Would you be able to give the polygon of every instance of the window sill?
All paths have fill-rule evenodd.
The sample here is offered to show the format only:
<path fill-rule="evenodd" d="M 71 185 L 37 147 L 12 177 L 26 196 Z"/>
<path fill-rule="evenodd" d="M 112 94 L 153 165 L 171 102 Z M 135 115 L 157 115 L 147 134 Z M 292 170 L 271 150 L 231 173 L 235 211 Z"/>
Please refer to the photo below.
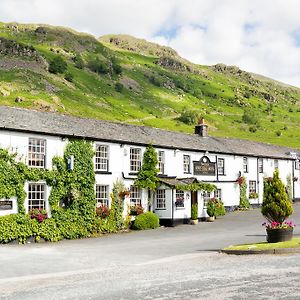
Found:
<path fill-rule="evenodd" d="M 226 174 L 218 174 L 218 176 L 226 176 Z"/>
<path fill-rule="evenodd" d="M 177 208 L 176 206 L 176 210 L 185 210 L 185 207 L 183 207 Z"/>
<path fill-rule="evenodd" d="M 96 169 L 95 174 L 108 174 L 108 175 L 112 174 L 112 172 L 106 171 L 97 171 Z"/>
<path fill-rule="evenodd" d="M 188 174 L 191 175 L 193 173 L 189 172 L 184 172 L 184 174 Z"/>
<path fill-rule="evenodd" d="M 129 172 L 128 175 L 133 176 L 137 176 L 138 174 L 138 172 Z"/>
<path fill-rule="evenodd" d="M 163 210 L 164 211 L 168 209 L 164 208 L 157 208 L 154 210 L 158 211 L 156 210 L 161 211 Z"/>

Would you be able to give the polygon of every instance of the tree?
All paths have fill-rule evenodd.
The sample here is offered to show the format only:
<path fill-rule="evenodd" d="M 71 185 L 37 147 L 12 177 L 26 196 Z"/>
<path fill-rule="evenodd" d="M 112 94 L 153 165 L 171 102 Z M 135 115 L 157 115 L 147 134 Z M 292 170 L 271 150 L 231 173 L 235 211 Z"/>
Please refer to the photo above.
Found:
<path fill-rule="evenodd" d="M 196 124 L 198 116 L 197 112 L 184 109 L 180 116 L 179 115 L 178 120 L 188 125 L 192 125 Z"/>
<path fill-rule="evenodd" d="M 149 207 L 152 207 L 153 193 L 154 191 L 157 187 L 159 183 L 159 180 L 157 176 L 159 170 L 158 169 L 157 164 L 158 166 L 158 161 L 157 154 L 152 144 L 148 145 L 145 152 L 144 153 L 142 166 L 138 174 L 134 184 L 136 187 L 141 188 L 148 189 L 150 192 Z"/>
<path fill-rule="evenodd" d="M 67 64 L 64 59 L 60 56 L 56 56 L 50 63 L 48 68 L 49 72 L 54 74 L 63 73 L 67 70 Z"/>
<path fill-rule="evenodd" d="M 263 202 L 262 206 L 261 211 L 264 217 L 270 222 L 277 222 L 281 224 L 293 213 L 293 208 L 291 202 L 288 197 L 285 187 L 283 183 L 279 177 L 279 172 L 277 168 L 273 175 L 273 179 L 272 177 L 265 179 L 264 184 L 264 191 Z"/>

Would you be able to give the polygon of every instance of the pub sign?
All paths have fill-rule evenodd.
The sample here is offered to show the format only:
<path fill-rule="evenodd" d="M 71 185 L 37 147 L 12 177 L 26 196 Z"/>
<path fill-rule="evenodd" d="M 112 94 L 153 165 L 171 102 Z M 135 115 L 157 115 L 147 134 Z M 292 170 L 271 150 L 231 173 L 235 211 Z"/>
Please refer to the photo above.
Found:
<path fill-rule="evenodd" d="M 0 210 L 12 210 L 13 208 L 13 201 L 9 200 L 0 200 Z"/>
<path fill-rule="evenodd" d="M 215 176 L 216 166 L 217 165 L 213 162 L 210 162 L 210 160 L 207 156 L 203 156 L 199 161 L 194 161 L 193 164 L 194 175 Z"/>

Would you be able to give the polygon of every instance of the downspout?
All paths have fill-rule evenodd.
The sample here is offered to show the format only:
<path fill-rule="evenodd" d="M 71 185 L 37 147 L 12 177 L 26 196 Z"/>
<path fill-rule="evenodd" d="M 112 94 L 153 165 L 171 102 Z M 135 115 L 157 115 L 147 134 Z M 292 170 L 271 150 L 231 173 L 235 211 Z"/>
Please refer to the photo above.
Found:
<path fill-rule="evenodd" d="M 295 197 L 295 185 L 294 178 L 295 174 L 294 173 L 296 161 L 292 161 L 292 179 L 291 177 L 292 185 L 293 194 L 292 197 L 292 202 Z"/>
<path fill-rule="evenodd" d="M 260 187 L 259 172 L 259 158 L 257 158 L 257 186 L 258 202 L 258 207 L 260 203 L 259 199 L 260 195 L 259 191 L 260 193 Z"/>
<path fill-rule="evenodd" d="M 171 214 L 172 226 L 174 226 L 174 189 L 172 188 L 171 192 L 172 190 L 172 198 L 171 196 L 172 204 L 172 209 Z"/>
<path fill-rule="evenodd" d="M 218 157 L 216 154 L 215 158 L 216 162 L 216 171 L 217 179 L 216 177 L 218 183 L 219 180 L 219 176 L 218 167 Z"/>

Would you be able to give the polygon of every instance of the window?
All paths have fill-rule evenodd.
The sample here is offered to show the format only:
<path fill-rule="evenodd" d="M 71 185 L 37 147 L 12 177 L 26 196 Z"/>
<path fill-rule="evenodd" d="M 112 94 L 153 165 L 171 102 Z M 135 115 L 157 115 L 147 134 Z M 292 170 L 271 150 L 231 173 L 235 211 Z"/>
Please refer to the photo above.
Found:
<path fill-rule="evenodd" d="M 130 189 L 130 206 L 142 205 L 141 204 L 141 193 L 140 189 L 136 188 L 138 187 L 131 186 Z"/>
<path fill-rule="evenodd" d="M 256 193 L 256 181 L 249 181 L 249 194 L 254 193 Z"/>
<path fill-rule="evenodd" d="M 163 174 L 165 173 L 165 152 L 163 151 L 158 151 L 158 158 L 159 168 L 159 172 Z"/>
<path fill-rule="evenodd" d="M 166 207 L 166 203 L 165 190 L 161 189 L 159 190 L 157 190 L 156 195 L 156 208 L 159 209 L 165 209 Z"/>
<path fill-rule="evenodd" d="M 214 192 L 214 197 L 217 198 L 217 199 L 222 201 L 222 190 L 220 189 L 216 189 Z"/>
<path fill-rule="evenodd" d="M 225 175 L 225 166 L 224 159 L 220 158 L 218 158 L 218 175 Z"/>
<path fill-rule="evenodd" d="M 183 167 L 184 173 L 190 173 L 190 156 L 188 155 L 183 155 Z"/>
<path fill-rule="evenodd" d="M 184 191 L 176 190 L 176 199 L 175 204 L 176 208 L 184 208 Z"/>
<path fill-rule="evenodd" d="M 130 171 L 133 172 L 138 172 L 140 170 L 141 164 L 141 149 L 139 148 L 130 148 Z"/>
<path fill-rule="evenodd" d="M 258 158 L 258 171 L 259 173 L 263 173 L 263 158 Z"/>
<path fill-rule="evenodd" d="M 109 186 L 107 185 L 96 185 L 96 198 L 97 206 L 100 205 L 106 205 L 108 208 L 109 204 Z"/>
<path fill-rule="evenodd" d="M 28 186 L 28 210 L 35 209 L 45 209 L 45 184 L 43 183 L 29 183 Z"/>
<path fill-rule="evenodd" d="M 46 144 L 46 140 L 43 139 L 29 138 L 28 151 L 28 165 L 29 167 L 38 168 L 45 168 Z"/>
<path fill-rule="evenodd" d="M 279 164 L 278 159 L 275 159 L 274 162 L 274 168 L 277 169 L 278 169 Z"/>
<path fill-rule="evenodd" d="M 300 160 L 296 160 L 295 163 L 295 168 L 296 170 L 300 170 Z"/>
<path fill-rule="evenodd" d="M 248 158 L 247 157 L 243 157 L 243 169 L 244 173 L 247 173 L 248 171 Z"/>
<path fill-rule="evenodd" d="M 95 170 L 98 171 L 108 171 L 109 161 L 108 150 L 109 152 L 108 146 L 104 145 L 96 145 L 95 162 Z"/>
<path fill-rule="evenodd" d="M 210 199 L 211 195 L 210 192 L 204 191 L 203 191 L 202 195 L 203 199 L 203 203 L 205 208 L 207 207 L 207 204 Z"/>

